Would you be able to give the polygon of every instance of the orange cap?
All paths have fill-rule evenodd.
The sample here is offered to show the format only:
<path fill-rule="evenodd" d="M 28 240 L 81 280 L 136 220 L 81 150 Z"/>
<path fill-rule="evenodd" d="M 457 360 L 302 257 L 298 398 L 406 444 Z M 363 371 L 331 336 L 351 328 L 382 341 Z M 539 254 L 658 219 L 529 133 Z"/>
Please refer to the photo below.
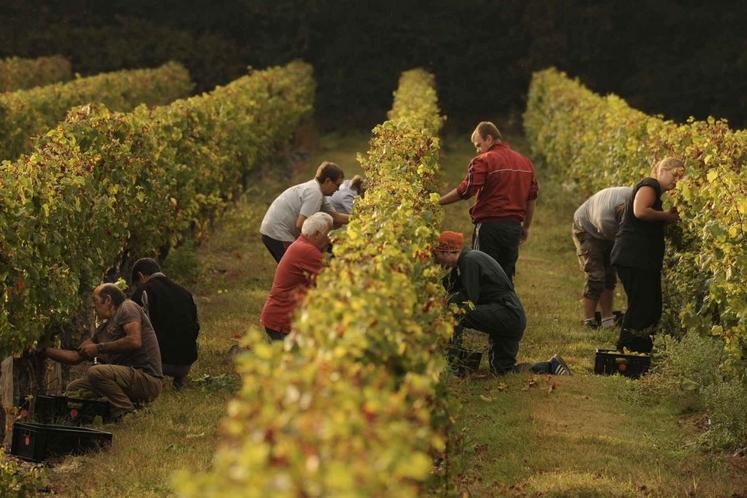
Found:
<path fill-rule="evenodd" d="M 447 231 L 443 231 L 439 236 L 436 242 L 435 249 L 442 251 L 461 251 L 464 244 L 464 236 L 461 232 Z"/>

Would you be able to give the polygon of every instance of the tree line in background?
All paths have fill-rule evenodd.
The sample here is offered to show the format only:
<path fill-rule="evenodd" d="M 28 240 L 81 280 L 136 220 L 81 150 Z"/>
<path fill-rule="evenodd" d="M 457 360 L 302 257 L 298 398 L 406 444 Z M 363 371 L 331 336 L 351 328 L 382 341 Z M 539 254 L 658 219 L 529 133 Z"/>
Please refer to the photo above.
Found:
<path fill-rule="evenodd" d="M 645 2 L 594 2 L 586 0 L 477 0 L 467 3 L 450 0 L 384 0 L 362 7 L 354 2 L 338 0 L 160 0 L 79 0 L 36 2 L 9 0 L 0 8 L 0 56 L 38 56 L 57 52 L 71 59 L 74 69 L 84 75 L 124 68 L 155 66 L 171 59 L 185 63 L 201 91 L 238 77 L 247 65 L 263 67 L 301 57 L 315 66 L 318 84 L 317 110 L 330 119 L 378 121 L 391 102 L 391 91 L 402 71 L 415 65 L 425 66 L 436 75 L 444 111 L 454 119 L 475 119 L 523 109 L 531 71 L 553 65 L 581 78 L 586 85 L 599 93 L 614 92 L 639 109 L 677 119 L 710 115 L 728 118 L 734 127 L 745 127 L 747 116 L 747 39 L 740 35 L 747 31 L 747 17 L 738 1 L 649 0 Z"/>

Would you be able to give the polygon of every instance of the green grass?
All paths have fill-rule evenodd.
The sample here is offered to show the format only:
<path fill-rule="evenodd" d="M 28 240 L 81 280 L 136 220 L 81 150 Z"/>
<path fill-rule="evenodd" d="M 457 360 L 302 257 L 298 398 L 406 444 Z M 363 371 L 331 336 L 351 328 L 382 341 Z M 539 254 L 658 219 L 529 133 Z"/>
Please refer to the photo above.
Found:
<path fill-rule="evenodd" d="M 453 433 L 449 488 L 453 494 L 474 496 L 727 496 L 747 489 L 747 472 L 734 468 L 727 457 L 703 454 L 692 444 L 694 424 L 669 407 L 635 403 L 635 391 L 625 379 L 591 376 L 593 348 L 612 344 L 613 334 L 590 333 L 579 327 L 581 278 L 570 241 L 570 216 L 577 200 L 572 192 L 563 191 L 559 182 L 541 173 L 541 192 L 536 219 L 527 245 L 522 247 L 517 278 L 518 292 L 528 312 L 529 325 L 520 351 L 520 361 L 541 361 L 560 350 L 577 375 L 570 377 L 512 375 L 502 379 L 491 378 L 485 370 L 465 380 L 450 382 L 450 392 L 463 403 Z M 170 496 L 170 478 L 176 469 L 207 470 L 220 437 L 218 428 L 228 400 L 239 386 L 229 350 L 249 327 L 258 325 L 258 316 L 270 286 L 275 265 L 258 237 L 258 226 L 269 202 L 289 184 L 311 178 L 318 163 L 325 159 L 339 163 L 350 177 L 361 170 L 355 160 L 356 153 L 367 150 L 368 130 L 321 136 L 303 163 L 290 173 L 285 165 L 270 168 L 272 176 L 256 180 L 256 185 L 217 222 L 208 239 L 195 249 L 188 246 L 175 251 L 168 259 L 166 272 L 195 292 L 201 320 L 200 357 L 191 374 L 192 384 L 180 393 L 167 386 L 160 398 L 148 408 L 125 418 L 121 424 L 104 426 L 115 434 L 112 448 L 104 452 L 67 458 L 49 471 L 53 491 L 64 496 Z M 460 180 L 473 153 L 467 132 L 446 138 L 443 145 L 444 191 Z M 467 201 L 447 207 L 444 227 L 471 234 Z M 507 139 L 524 148 L 520 136 Z M 485 344 L 482 336 L 472 336 L 473 343 Z"/>
<path fill-rule="evenodd" d="M 498 379 L 489 375 L 484 360 L 482 369 L 470 378 L 451 380 L 449 390 L 463 404 L 454 429 L 456 454 L 451 457 L 449 492 L 459 496 L 552 496 L 575 497 L 658 496 L 737 496 L 747 490 L 747 475 L 742 461 L 719 454 L 706 454 L 693 443 L 696 436 L 695 417 L 685 418 L 675 406 L 639 402 L 635 380 L 592 375 L 594 349 L 613 346 L 616 333 L 585 330 L 581 325 L 581 289 L 583 281 L 570 235 L 573 210 L 582 201 L 572 189 L 564 188 L 562 179 L 552 177 L 538 165 L 540 188 L 537 210 L 527 243 L 521 247 L 516 279 L 517 292 L 527 312 L 528 323 L 519 354 L 519 361 L 542 361 L 559 351 L 576 375 L 563 377 L 514 374 Z M 466 164 L 474 153 L 465 135 L 447 138 L 442 161 L 446 189 L 455 185 L 466 172 Z M 473 229 L 467 213 L 472 200 L 447 206 L 444 228 L 463 231 L 468 239 Z M 506 138 L 517 150 L 527 151 L 522 135 L 513 134 Z M 474 347 L 486 347 L 485 336 L 474 332 L 468 339 Z"/>
<path fill-rule="evenodd" d="M 119 424 L 105 426 L 104 430 L 113 431 L 113 444 L 111 449 L 101 453 L 68 458 L 50 469 L 50 481 L 55 492 L 68 496 L 162 496 L 171 494 L 170 476 L 176 469 L 205 470 L 210 466 L 218 438 L 218 426 L 225 413 L 225 404 L 240 384 L 229 351 L 237 342 L 236 337 L 244 334 L 249 326 L 256 324 L 276 265 L 260 241 L 257 230 L 270 194 L 258 189 L 251 189 L 218 223 L 212 235 L 196 251 L 189 247 L 176 250 L 167 260 L 166 273 L 176 280 L 182 282 L 194 292 L 200 315 L 199 358 L 190 375 L 193 383 L 181 392 L 174 391 L 168 381 L 161 396 L 147 408 L 128 416 Z"/>

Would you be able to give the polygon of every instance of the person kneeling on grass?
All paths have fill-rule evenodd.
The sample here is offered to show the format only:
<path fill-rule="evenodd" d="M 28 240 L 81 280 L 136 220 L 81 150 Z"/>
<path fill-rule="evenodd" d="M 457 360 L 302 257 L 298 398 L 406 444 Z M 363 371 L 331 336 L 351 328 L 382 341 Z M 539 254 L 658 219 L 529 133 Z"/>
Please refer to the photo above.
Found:
<path fill-rule="evenodd" d="M 136 261 L 132 269 L 132 281 L 137 287 L 132 297 L 133 301 L 142 306 L 153 326 L 158 340 L 164 376 L 173 377 L 173 387 L 180 390 L 186 383 L 186 377 L 197 358 L 197 339 L 200 327 L 197 314 L 197 309 L 192 294 L 187 290 L 174 282 L 161 272 L 159 264 L 153 258 L 142 258 Z"/>
<path fill-rule="evenodd" d="M 333 217 L 326 213 L 319 212 L 312 215 L 304 221 L 301 230 L 301 236 L 289 246 L 285 254 L 280 261 L 276 270 L 271 290 L 262 310 L 260 321 L 265 328 L 266 334 L 270 340 L 283 340 L 291 330 L 291 325 L 293 313 L 298 305 L 302 302 L 307 291 L 313 285 L 314 279 L 320 272 L 322 268 L 323 251 L 329 244 L 328 232 L 333 228 Z"/>
<path fill-rule="evenodd" d="M 570 370 L 561 357 L 556 354 L 549 361 L 528 365 L 517 365 L 516 360 L 520 342 L 526 326 L 525 312 L 511 281 L 496 260 L 482 252 L 463 248 L 463 233 L 446 231 L 439 236 L 434 251 L 434 256 L 437 263 L 452 270 L 444 280 L 444 285 L 450 296 L 449 302 L 464 305 L 469 301 L 475 305 L 471 308 L 465 306 L 466 311 L 455 327 L 449 362 L 454 363 L 455 351 L 461 348 L 463 328 L 471 328 L 489 335 L 489 363 L 491 372 L 495 375 L 501 375 L 514 371 L 529 369 L 537 373 L 547 373 L 561 375 L 570 375 Z M 452 371 L 459 376 L 464 374 L 457 365 Z"/>
<path fill-rule="evenodd" d="M 66 389 L 68 393 L 79 392 L 84 395 L 105 396 L 113 407 L 112 415 L 115 419 L 134 410 L 136 403 L 151 402 L 158 397 L 162 389 L 162 366 L 159 346 L 152 324 L 141 307 L 131 300 L 114 284 L 103 284 L 94 289 L 93 300 L 97 316 L 104 321 L 97 328 L 93 336 L 83 341 L 77 351 L 52 348 L 46 348 L 41 351 L 52 360 L 68 364 L 76 364 L 96 358 L 100 364 L 93 364 L 82 377 L 71 382 Z"/>

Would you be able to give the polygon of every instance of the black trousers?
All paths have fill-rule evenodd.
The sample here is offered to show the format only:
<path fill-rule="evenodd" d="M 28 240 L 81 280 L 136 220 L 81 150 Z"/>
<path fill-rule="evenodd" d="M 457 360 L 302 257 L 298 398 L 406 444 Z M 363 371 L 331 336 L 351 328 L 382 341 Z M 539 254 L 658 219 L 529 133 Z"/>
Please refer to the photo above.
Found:
<path fill-rule="evenodd" d="M 273 341 L 284 341 L 288 334 L 265 327 L 265 330 L 267 338 L 272 342 Z"/>
<path fill-rule="evenodd" d="M 163 375 L 166 376 L 173 377 L 173 386 L 178 389 L 184 386 L 186 382 L 186 377 L 191 369 L 191 365 L 175 365 L 163 363 L 162 366 Z"/>
<path fill-rule="evenodd" d="M 519 252 L 519 247 L 522 230 L 521 224 L 514 221 L 486 221 L 475 224 L 472 241 L 472 248 L 488 254 L 498 262 L 512 283 Z"/>
<path fill-rule="evenodd" d="M 618 349 L 625 347 L 632 350 L 642 352 L 650 352 L 653 344 L 650 335 L 653 334 L 662 314 L 662 297 L 661 274 L 660 270 L 643 269 L 620 266 L 616 266 L 617 273 L 622 283 L 628 299 L 628 306 L 623 319 L 622 328 L 618 342 Z"/>
<path fill-rule="evenodd" d="M 455 328 L 452 344 L 457 347 L 461 347 L 463 328 L 471 328 L 489 335 L 489 362 L 491 370 L 495 375 L 501 375 L 513 371 L 516 364 L 516 359 L 519 349 L 519 344 L 526 326 L 526 320 L 523 310 L 508 300 L 502 303 L 493 303 L 478 305 L 472 310 L 465 314 L 461 321 Z"/>
<path fill-rule="evenodd" d="M 277 263 L 279 263 L 287 248 L 287 244 L 285 242 L 277 240 L 263 234 L 261 235 L 262 241 L 266 247 Z"/>

